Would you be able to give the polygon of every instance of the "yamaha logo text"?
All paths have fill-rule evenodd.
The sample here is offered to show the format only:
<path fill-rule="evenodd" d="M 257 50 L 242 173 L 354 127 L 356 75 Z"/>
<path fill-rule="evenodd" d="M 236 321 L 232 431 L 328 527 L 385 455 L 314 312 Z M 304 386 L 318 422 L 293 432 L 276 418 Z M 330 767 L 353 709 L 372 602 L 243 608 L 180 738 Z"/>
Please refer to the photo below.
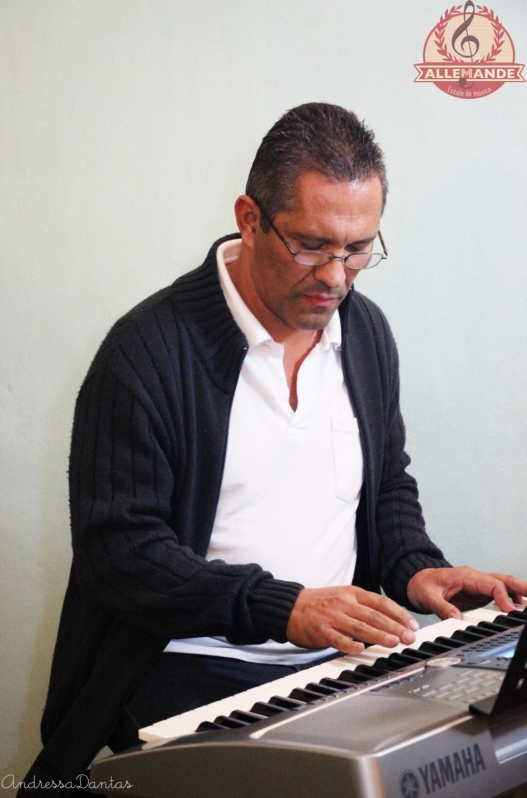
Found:
<path fill-rule="evenodd" d="M 406 770 L 401 778 L 401 793 L 404 798 L 417 798 L 421 795 L 431 795 L 443 789 L 447 786 L 456 784 L 486 770 L 486 766 L 479 744 L 475 744 L 429 762 L 418 768 L 417 772 Z"/>

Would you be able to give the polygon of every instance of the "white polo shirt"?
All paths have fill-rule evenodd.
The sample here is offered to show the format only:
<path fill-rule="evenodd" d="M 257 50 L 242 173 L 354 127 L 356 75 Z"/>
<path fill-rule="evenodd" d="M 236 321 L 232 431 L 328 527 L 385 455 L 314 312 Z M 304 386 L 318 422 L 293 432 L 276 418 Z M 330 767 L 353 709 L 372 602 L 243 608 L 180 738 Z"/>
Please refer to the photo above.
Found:
<path fill-rule="evenodd" d="M 363 479 L 363 461 L 358 426 L 344 382 L 340 356 L 341 338 L 340 318 L 337 311 L 322 333 L 320 341 L 301 364 L 297 379 L 298 406 L 295 412 L 291 407 L 283 362 L 284 347 L 274 341 L 242 300 L 225 266 L 239 256 L 240 240 L 222 243 L 217 252 L 219 278 L 228 305 L 249 346 L 236 388 L 231 412 L 225 465 L 219 501 L 206 559 L 220 559 L 233 564 L 257 563 L 278 579 L 299 582 L 308 588 L 351 584 L 356 561 L 356 515 Z M 223 656 L 261 663 L 298 664 L 328 655 L 333 649 L 314 651 L 272 641 L 259 645 L 233 646 L 223 638 L 195 638 L 171 641 L 165 651 Z"/>

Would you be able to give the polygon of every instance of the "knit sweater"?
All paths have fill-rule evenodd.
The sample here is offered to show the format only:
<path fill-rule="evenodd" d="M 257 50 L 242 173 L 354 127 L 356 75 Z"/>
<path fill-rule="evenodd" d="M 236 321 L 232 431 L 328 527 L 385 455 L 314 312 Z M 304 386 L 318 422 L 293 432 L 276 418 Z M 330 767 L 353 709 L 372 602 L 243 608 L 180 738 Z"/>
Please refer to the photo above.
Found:
<path fill-rule="evenodd" d="M 80 392 L 75 413 L 70 466 L 70 489 L 74 563 L 62 613 L 42 729 L 45 747 L 31 772 L 71 778 L 84 769 L 107 739 L 134 684 L 172 638 L 222 635 L 235 645 L 286 640 L 286 626 L 301 585 L 276 579 L 257 564 L 233 565 L 205 559 L 221 487 L 231 405 L 247 345 L 226 304 L 217 275 L 216 248 L 231 235 L 215 243 L 202 266 L 137 306 L 113 327 L 96 356 Z M 341 306 L 343 372 L 360 427 L 364 459 L 364 485 L 357 515 L 357 561 L 354 584 L 379 593 L 381 587 L 395 600 L 408 607 L 407 582 L 421 568 L 448 566 L 441 552 L 426 535 L 415 480 L 405 472 L 410 458 L 404 453 L 404 427 L 400 413 L 397 351 L 384 315 L 370 300 L 352 290 Z"/>

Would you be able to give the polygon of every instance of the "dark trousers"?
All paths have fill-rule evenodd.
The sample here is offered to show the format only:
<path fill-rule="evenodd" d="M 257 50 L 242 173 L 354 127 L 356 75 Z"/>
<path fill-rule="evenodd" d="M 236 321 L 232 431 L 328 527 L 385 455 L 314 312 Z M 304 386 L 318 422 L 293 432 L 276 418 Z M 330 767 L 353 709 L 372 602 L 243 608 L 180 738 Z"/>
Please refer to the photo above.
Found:
<path fill-rule="evenodd" d="M 138 729 L 171 717 L 294 673 L 341 655 L 339 654 L 298 666 L 266 665 L 226 658 L 172 653 L 162 653 L 139 681 L 131 695 L 108 742 L 109 746 L 115 753 L 139 744 Z"/>

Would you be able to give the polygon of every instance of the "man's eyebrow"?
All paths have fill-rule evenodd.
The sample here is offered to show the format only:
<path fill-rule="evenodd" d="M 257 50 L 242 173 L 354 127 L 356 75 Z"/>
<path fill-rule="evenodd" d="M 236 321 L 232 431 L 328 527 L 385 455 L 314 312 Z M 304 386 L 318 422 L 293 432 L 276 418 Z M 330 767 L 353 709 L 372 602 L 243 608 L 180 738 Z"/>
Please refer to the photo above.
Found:
<path fill-rule="evenodd" d="M 304 232 L 294 232 L 290 234 L 295 240 L 306 242 L 315 242 L 322 245 L 329 245 L 337 243 L 333 239 Z M 368 244 L 375 240 L 376 235 L 372 237 L 368 237 L 350 242 L 345 246 L 350 246 L 363 245 Z"/>

